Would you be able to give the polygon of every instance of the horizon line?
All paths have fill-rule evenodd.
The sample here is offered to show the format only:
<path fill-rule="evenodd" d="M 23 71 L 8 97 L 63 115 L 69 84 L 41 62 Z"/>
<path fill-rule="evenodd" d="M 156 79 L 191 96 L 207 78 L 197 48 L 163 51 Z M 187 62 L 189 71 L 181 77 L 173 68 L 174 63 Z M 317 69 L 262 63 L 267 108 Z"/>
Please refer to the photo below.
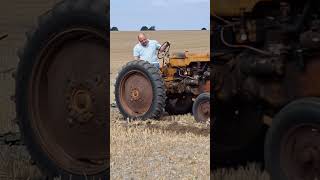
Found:
<path fill-rule="evenodd" d="M 203 30 L 199 29 L 162 29 L 160 30 L 152 30 L 142 31 L 144 32 L 160 31 L 210 31 L 210 29 Z M 108 30 L 111 32 L 119 32 L 123 31 L 121 32 L 128 31 L 140 31 L 142 30 L 122 30 L 114 31 Z"/>

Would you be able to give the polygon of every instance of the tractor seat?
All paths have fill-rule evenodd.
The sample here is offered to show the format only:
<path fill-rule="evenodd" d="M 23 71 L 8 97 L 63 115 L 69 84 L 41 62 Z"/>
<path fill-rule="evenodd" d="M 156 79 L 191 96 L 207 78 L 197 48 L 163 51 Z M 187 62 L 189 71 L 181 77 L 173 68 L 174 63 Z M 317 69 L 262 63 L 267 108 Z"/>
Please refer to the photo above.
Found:
<path fill-rule="evenodd" d="M 186 56 L 185 52 L 174 52 L 176 53 L 171 53 L 170 58 L 181 59 L 185 59 L 186 57 Z"/>

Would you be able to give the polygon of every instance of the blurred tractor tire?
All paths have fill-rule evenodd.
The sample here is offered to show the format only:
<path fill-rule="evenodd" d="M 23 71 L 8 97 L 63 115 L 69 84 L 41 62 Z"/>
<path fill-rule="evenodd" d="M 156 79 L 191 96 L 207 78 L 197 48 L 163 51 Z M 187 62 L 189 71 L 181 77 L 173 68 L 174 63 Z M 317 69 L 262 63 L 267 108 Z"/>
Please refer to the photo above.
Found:
<path fill-rule="evenodd" d="M 107 135 L 109 130 L 106 125 L 107 113 L 107 98 L 106 87 L 107 63 L 109 48 L 107 32 L 109 19 L 108 14 L 108 4 L 102 0 L 66 0 L 58 3 L 50 10 L 38 18 L 38 23 L 31 31 L 26 34 L 27 39 L 23 48 L 18 51 L 19 61 L 16 77 L 16 111 L 18 123 L 23 140 L 33 160 L 40 169 L 48 178 L 59 177 L 63 180 L 68 179 L 86 180 L 101 179 L 108 179 L 109 164 L 107 154 Z"/>
<path fill-rule="evenodd" d="M 320 98 L 302 98 L 304 99 L 297 100 L 287 105 L 276 115 L 268 132 L 266 137 L 265 148 L 265 165 L 268 172 L 270 173 L 271 179 L 294 180 L 301 180 L 299 179 L 309 180 L 320 179 L 320 172 L 319 168 L 320 162 Z"/>
<path fill-rule="evenodd" d="M 166 96 L 164 83 L 160 73 L 159 69 L 154 66 L 146 61 L 142 60 L 135 60 L 128 63 L 120 70 L 116 79 L 115 88 L 115 99 L 119 109 L 124 118 L 135 119 L 140 119 L 144 120 L 149 119 L 156 119 L 160 118 L 164 110 L 165 106 Z"/>

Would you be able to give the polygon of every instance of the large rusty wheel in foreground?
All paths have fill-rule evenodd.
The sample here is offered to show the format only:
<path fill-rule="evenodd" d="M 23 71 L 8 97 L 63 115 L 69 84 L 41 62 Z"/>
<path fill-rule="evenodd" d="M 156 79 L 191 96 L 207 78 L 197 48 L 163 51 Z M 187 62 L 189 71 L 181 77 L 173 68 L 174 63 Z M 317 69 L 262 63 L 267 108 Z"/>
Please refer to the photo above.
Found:
<path fill-rule="evenodd" d="M 295 180 L 309 180 L 320 179 L 320 102 L 320 98 L 305 98 L 291 103 L 282 109 L 275 117 L 266 138 L 265 151 L 266 167 L 270 174 L 272 179 Z"/>
<path fill-rule="evenodd" d="M 115 88 L 115 99 L 118 107 L 121 113 L 125 118 L 136 119 L 156 119 L 160 117 L 164 109 L 166 97 L 164 83 L 161 77 L 159 70 L 154 66 L 147 62 L 143 60 L 139 60 L 137 61 L 132 61 L 126 64 L 120 71 L 116 79 Z"/>
<path fill-rule="evenodd" d="M 38 26 L 34 28 L 32 32 L 27 34 L 27 41 L 23 50 L 19 55 L 20 59 L 18 67 L 16 83 L 16 106 L 17 116 L 21 133 L 32 158 L 42 171 L 50 177 L 60 176 L 64 179 L 107 179 L 107 173 L 109 166 L 108 157 L 108 135 L 107 98 L 108 98 L 106 77 L 108 73 L 108 57 L 109 48 L 107 36 L 107 25 L 108 19 L 106 11 L 107 5 L 101 0 L 66 0 L 58 4 L 51 10 L 39 18 Z"/>

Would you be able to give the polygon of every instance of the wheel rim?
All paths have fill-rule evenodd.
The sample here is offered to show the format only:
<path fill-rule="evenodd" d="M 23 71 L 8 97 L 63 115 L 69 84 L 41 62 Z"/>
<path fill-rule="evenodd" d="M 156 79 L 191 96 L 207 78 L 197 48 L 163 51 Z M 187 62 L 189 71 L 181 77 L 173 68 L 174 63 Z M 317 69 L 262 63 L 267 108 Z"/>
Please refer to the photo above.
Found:
<path fill-rule="evenodd" d="M 153 101 L 153 93 L 152 84 L 148 77 L 143 73 L 139 71 L 135 70 L 132 70 L 125 74 L 124 78 L 121 80 L 120 85 L 120 103 L 125 112 L 131 117 L 138 117 L 142 116 L 149 111 Z"/>
<path fill-rule="evenodd" d="M 201 102 L 200 102 L 197 108 L 197 116 L 198 116 L 197 120 L 200 122 L 205 122 L 209 121 L 210 117 L 210 101 L 206 101 L 208 100 Z"/>
<path fill-rule="evenodd" d="M 312 180 L 320 178 L 320 124 L 301 124 L 289 129 L 282 140 L 281 145 L 281 152 L 280 156 L 281 162 L 281 166 L 285 173 L 289 179 L 298 180 Z"/>
<path fill-rule="evenodd" d="M 107 157 L 107 150 L 106 109 L 104 77 L 100 77 L 101 74 L 106 75 L 107 69 L 106 63 L 107 57 L 106 51 L 107 51 L 106 37 L 101 33 L 89 28 L 75 28 L 60 33 L 51 39 L 41 52 L 33 70 L 30 83 L 29 96 L 29 106 L 32 113 L 31 125 L 35 131 L 36 137 L 40 146 L 48 156 L 58 167 L 71 173 L 81 175 L 85 174 L 90 175 L 100 173 L 106 170 L 108 166 Z M 89 51 L 93 53 L 85 53 Z"/>

